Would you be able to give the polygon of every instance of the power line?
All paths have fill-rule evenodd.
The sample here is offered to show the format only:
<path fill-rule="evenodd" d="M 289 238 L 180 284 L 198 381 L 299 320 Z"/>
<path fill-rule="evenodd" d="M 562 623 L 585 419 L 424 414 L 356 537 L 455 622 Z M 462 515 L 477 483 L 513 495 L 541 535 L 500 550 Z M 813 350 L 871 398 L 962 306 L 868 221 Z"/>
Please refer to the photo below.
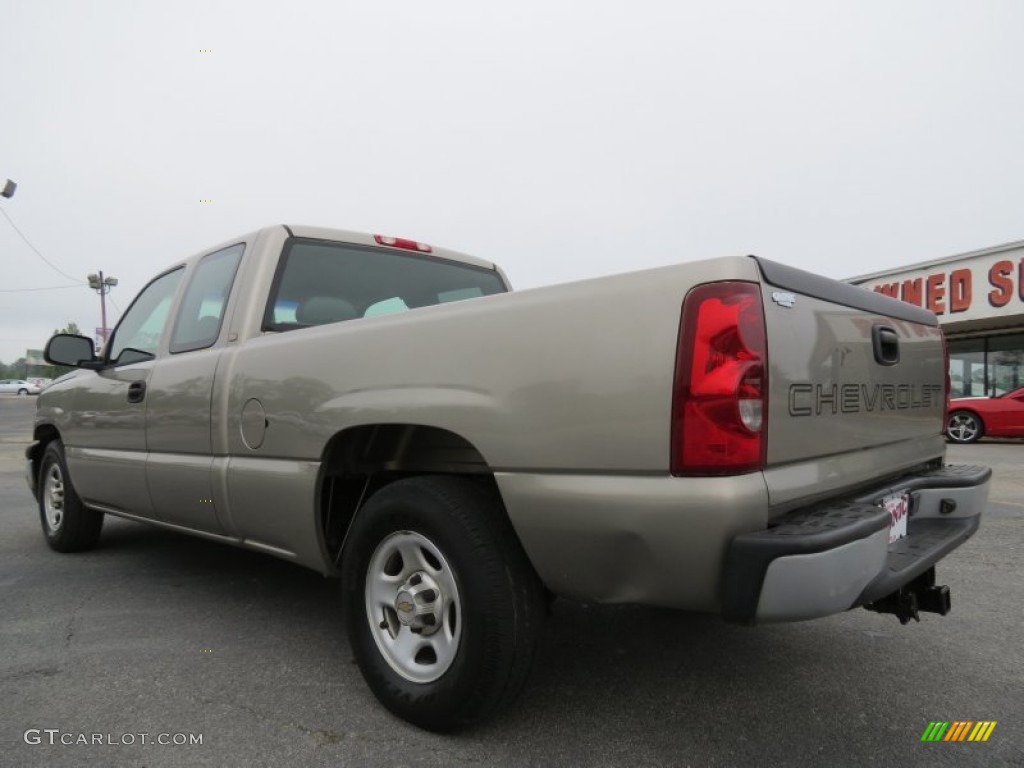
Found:
<path fill-rule="evenodd" d="M 29 288 L 7 289 L 0 289 L 0 293 L 25 292 L 41 291 L 56 290 L 70 288 L 81 288 L 81 284 L 70 284 L 72 285 L 67 285 L 47 287 Z"/>
<path fill-rule="evenodd" d="M 46 258 L 28 239 L 18 228 L 4 209 L 0 206 L 0 212 L 7 220 L 11 226 L 29 247 L 40 259 L 54 270 L 66 278 L 77 282 L 79 285 L 84 284 L 84 281 L 79 280 L 60 269 Z"/>

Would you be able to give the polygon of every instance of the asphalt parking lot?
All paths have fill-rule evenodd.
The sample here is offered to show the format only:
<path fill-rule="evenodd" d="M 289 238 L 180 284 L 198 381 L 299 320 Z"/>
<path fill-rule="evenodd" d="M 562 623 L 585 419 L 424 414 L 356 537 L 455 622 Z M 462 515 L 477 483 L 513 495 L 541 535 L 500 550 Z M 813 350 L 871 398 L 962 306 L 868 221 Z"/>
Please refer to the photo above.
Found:
<path fill-rule="evenodd" d="M 996 471 L 991 503 L 979 533 L 939 567 L 939 582 L 951 585 L 954 611 L 902 627 L 895 618 L 860 610 L 809 623 L 749 628 L 728 625 L 713 617 L 623 606 L 587 606 L 559 600 L 546 627 L 533 675 L 516 709 L 475 730 L 446 737 L 422 732 L 388 715 L 368 692 L 351 656 L 337 604 L 337 584 L 273 558 L 109 518 L 96 551 L 64 556 L 47 549 L 22 472 L 35 398 L 0 398 L 0 765 L 274 766 L 295 765 L 632 765 L 895 765 L 1024 765 L 1024 472 L 1024 443 L 990 442 L 949 448 L 951 463 L 988 463 Z M 921 743 L 922 732 L 934 720 L 991 720 L 999 723 L 986 743 Z M 201 737 L 202 744 L 143 744 L 141 734 L 170 741 Z M 105 743 L 59 743 L 95 734 Z"/>

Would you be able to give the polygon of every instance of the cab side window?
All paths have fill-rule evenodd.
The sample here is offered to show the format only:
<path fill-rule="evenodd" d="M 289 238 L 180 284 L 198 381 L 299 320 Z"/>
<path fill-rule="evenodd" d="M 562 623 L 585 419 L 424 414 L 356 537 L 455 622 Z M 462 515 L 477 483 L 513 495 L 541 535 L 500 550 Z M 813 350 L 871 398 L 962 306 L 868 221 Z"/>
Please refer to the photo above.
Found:
<path fill-rule="evenodd" d="M 138 295 L 119 323 L 108 345 L 109 349 L 108 360 L 118 365 L 146 361 L 154 358 L 159 347 L 161 337 L 169 319 L 169 312 L 185 269 L 178 268 L 155 279 Z"/>
<path fill-rule="evenodd" d="M 244 244 L 238 244 L 207 255 L 201 259 L 195 269 L 178 310 L 169 350 L 172 354 L 208 348 L 215 344 L 219 336 L 230 292 L 244 248 Z"/>

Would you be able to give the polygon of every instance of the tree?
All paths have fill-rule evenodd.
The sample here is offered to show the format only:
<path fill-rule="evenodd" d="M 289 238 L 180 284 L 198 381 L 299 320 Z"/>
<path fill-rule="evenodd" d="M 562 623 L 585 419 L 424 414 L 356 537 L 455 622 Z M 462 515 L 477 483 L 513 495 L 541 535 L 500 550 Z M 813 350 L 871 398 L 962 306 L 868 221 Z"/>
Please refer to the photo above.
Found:
<path fill-rule="evenodd" d="M 69 367 L 48 365 L 42 366 L 31 365 L 34 370 L 30 371 L 25 357 L 21 357 L 10 364 L 0 363 L 0 379 L 48 378 L 52 379 L 63 375 L 74 369 Z M 63 329 L 53 331 L 53 335 L 60 333 L 83 335 L 77 324 L 73 321 L 69 321 Z"/>
<path fill-rule="evenodd" d="M 33 366 L 37 369 L 32 375 L 36 377 L 55 379 L 73 370 L 72 367 L 47 365 L 48 366 Z M 61 329 L 55 329 L 51 335 L 64 334 L 83 335 L 76 322 L 70 320 L 65 327 Z M 26 367 L 22 365 L 22 371 Z"/>
<path fill-rule="evenodd" d="M 13 363 L 6 365 L 0 362 L 0 378 L 11 379 L 20 379 L 25 378 L 26 370 L 26 359 L 23 357 L 16 359 Z"/>
<path fill-rule="evenodd" d="M 71 334 L 76 335 L 83 335 L 77 324 L 73 321 L 69 321 L 65 328 L 58 330 L 53 330 L 53 335 L 61 333 Z"/>

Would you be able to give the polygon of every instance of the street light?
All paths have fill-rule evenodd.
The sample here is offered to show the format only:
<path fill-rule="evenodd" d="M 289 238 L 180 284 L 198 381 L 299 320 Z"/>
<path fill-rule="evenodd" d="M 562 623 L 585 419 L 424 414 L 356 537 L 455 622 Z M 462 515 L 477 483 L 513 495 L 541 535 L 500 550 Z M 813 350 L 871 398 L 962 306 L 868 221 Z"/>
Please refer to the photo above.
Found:
<path fill-rule="evenodd" d="M 106 317 L 105 300 L 106 294 L 110 292 L 111 288 L 118 284 L 118 279 L 108 276 L 106 278 L 101 270 L 96 274 L 92 274 L 88 275 L 88 281 L 89 287 L 99 293 L 101 300 L 101 316 L 102 320 L 101 335 L 104 349 L 108 338 L 108 333 Z"/>

